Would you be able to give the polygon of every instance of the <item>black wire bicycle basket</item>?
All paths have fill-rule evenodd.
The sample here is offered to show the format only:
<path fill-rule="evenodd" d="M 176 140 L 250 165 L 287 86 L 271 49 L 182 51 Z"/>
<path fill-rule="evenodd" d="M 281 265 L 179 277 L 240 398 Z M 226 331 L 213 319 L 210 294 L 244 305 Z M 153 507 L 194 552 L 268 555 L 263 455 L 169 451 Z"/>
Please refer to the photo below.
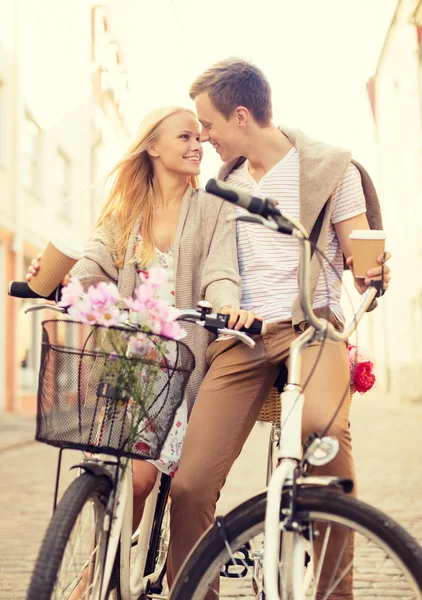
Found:
<path fill-rule="evenodd" d="M 194 357 L 188 347 L 183 343 L 152 334 L 142 334 L 143 344 L 147 349 L 142 357 L 127 354 L 130 338 L 135 333 L 124 327 L 91 326 L 68 320 L 48 320 L 43 322 L 41 361 L 38 386 L 36 439 L 53 446 L 141 459 L 157 459 L 173 423 L 177 408 L 181 405 L 189 376 L 194 368 Z"/>

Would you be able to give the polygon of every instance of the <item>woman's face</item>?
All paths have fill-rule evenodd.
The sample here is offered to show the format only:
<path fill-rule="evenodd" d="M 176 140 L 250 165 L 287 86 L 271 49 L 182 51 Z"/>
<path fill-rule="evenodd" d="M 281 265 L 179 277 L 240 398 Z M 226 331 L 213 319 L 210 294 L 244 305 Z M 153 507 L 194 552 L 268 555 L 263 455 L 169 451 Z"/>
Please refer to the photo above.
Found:
<path fill-rule="evenodd" d="M 196 118 L 189 112 L 180 112 L 167 118 L 162 122 L 158 139 L 153 145 L 149 151 L 154 163 L 158 160 L 167 171 L 185 176 L 197 176 L 200 172 L 200 164 L 202 159 L 203 153 L 202 147 L 200 141 L 200 125 Z"/>

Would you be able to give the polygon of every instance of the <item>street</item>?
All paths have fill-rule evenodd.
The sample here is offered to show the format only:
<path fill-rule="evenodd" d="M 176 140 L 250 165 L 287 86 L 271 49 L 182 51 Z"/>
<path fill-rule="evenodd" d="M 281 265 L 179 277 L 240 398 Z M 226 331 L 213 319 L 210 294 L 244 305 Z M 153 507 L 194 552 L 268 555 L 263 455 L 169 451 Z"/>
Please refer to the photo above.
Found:
<path fill-rule="evenodd" d="M 372 399 L 368 394 L 368 398 L 356 396 L 352 410 L 352 421 L 354 445 L 361 499 L 380 508 L 398 521 L 422 543 L 422 451 L 420 440 L 422 421 L 422 405 L 385 405 L 378 399 Z M 31 443 L 21 447 L 4 451 L 0 454 L 2 491 L 0 501 L 0 600 L 21 600 L 25 598 L 25 593 L 41 539 L 51 514 L 54 486 L 57 450 L 37 443 Z M 267 445 L 267 425 L 257 424 L 242 455 L 233 468 L 219 503 L 219 512 L 223 513 L 263 487 L 264 483 Z M 67 469 L 78 457 L 78 453 L 67 452 L 64 456 L 62 487 L 74 476 Z M 393 598 L 400 598 L 400 592 L 396 593 Z"/>

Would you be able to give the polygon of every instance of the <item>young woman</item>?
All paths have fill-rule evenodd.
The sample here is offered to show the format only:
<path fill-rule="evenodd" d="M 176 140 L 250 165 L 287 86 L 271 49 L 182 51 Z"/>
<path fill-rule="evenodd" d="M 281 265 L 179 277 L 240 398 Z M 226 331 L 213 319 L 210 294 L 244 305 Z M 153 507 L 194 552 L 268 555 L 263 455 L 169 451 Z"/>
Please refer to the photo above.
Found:
<path fill-rule="evenodd" d="M 84 288 L 102 281 L 110 281 L 117 284 L 122 296 L 131 297 L 138 282 L 137 272 L 158 266 L 167 270 L 168 285 L 159 292 L 180 309 L 195 307 L 199 299 L 209 300 L 214 309 L 230 315 L 230 326 L 250 326 L 254 318 L 253 313 L 239 309 L 241 285 L 238 271 L 235 224 L 226 220 L 233 210 L 231 206 L 197 189 L 202 153 L 199 122 L 191 111 L 180 107 L 172 107 L 155 110 L 145 118 L 135 139 L 127 153 L 111 172 L 111 189 L 83 258 L 72 271 L 72 275 L 80 280 Z M 150 462 L 133 460 L 134 506 L 134 529 L 139 524 L 145 500 L 153 487 L 159 470 L 173 475 L 177 469 L 188 415 L 206 370 L 205 352 L 211 340 L 207 332 L 191 324 L 184 324 L 187 333 L 186 342 L 195 355 L 196 367 L 189 380 L 185 401 L 180 408 L 159 460 Z M 26 279 L 36 275 L 39 265 L 39 255 L 33 262 Z M 70 600 L 79 599 L 81 590 L 75 590 Z"/>

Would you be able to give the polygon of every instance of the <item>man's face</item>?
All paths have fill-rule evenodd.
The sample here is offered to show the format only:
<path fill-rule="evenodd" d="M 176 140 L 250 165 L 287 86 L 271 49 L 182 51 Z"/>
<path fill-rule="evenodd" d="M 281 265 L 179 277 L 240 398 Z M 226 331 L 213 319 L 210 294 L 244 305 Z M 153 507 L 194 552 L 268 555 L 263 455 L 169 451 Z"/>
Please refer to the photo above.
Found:
<path fill-rule="evenodd" d="M 243 154 L 244 137 L 238 124 L 235 111 L 228 120 L 225 117 L 214 105 L 205 91 L 196 97 L 195 101 L 198 118 L 202 126 L 201 135 L 201 142 L 209 142 L 220 156 L 221 160 L 225 162 Z"/>

